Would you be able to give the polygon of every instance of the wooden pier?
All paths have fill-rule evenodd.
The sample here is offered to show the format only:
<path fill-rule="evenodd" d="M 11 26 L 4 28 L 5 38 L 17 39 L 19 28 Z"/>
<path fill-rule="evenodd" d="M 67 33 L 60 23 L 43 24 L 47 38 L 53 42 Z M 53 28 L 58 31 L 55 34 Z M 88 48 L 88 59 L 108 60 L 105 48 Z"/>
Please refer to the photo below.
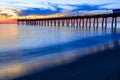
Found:
<path fill-rule="evenodd" d="M 111 28 L 116 28 L 117 26 L 117 22 L 118 24 L 117 18 L 120 17 L 120 13 L 112 13 L 108 14 L 104 14 L 90 15 L 76 16 L 59 17 L 53 18 L 47 18 L 33 19 L 18 19 L 17 22 L 18 25 L 22 24 L 23 25 L 33 25 L 48 26 L 80 26 L 85 27 L 89 26 L 90 28 L 90 26 L 97 27 L 99 26 L 99 22 L 101 22 L 101 26 L 102 28 L 106 28 L 108 23 L 109 22 L 111 23 Z M 111 18 L 111 21 L 109 21 L 108 22 L 108 18 Z"/>

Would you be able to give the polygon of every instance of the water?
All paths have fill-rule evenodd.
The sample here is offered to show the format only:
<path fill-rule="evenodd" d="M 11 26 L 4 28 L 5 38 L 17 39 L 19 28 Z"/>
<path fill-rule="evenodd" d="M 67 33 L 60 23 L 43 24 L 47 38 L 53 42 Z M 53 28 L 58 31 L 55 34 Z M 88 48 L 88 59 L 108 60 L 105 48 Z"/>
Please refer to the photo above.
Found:
<path fill-rule="evenodd" d="M 80 27 L 54 27 L 53 25 L 53 27 L 31 26 L 18 26 L 14 24 L 9 25 L 3 24 L 4 25 L 0 25 L 0 51 L 4 51 L 11 50 L 19 49 L 34 48 L 49 46 L 57 44 L 63 44 L 74 40 L 81 39 L 88 37 L 104 35 L 109 34 L 111 34 L 111 30 L 110 29 L 106 30 L 108 31 L 102 30 L 100 27 L 99 30 L 95 30 L 93 29 L 89 30 L 85 29 L 81 29 Z M 119 32 L 119 28 L 117 31 Z"/>
<path fill-rule="evenodd" d="M 22 75 L 24 71 L 23 70 L 27 70 L 22 68 L 24 67 L 22 66 L 27 66 L 27 67 L 31 64 L 33 69 L 35 66 L 32 66 L 37 64 L 40 66 L 41 65 L 53 63 L 57 60 L 57 62 L 58 64 L 60 60 L 61 62 L 61 58 L 59 57 L 56 58 L 56 56 L 61 55 L 64 58 L 68 61 L 75 58 L 72 58 L 79 54 L 72 54 L 74 50 L 81 50 L 98 46 L 104 47 L 102 46 L 107 44 L 111 46 L 114 44 L 111 44 L 117 41 L 118 45 L 119 44 L 120 38 L 120 28 L 117 28 L 117 30 L 115 32 L 110 29 L 112 28 L 108 27 L 107 29 L 103 29 L 100 27 L 94 29 L 93 27 L 89 28 L 85 28 L 74 26 L 70 27 L 72 26 L 67 27 L 49 26 L 28 25 L 28 26 L 23 25 L 9 24 L 0 24 L 0 66 L 1 70 L 0 75 L 4 76 L 9 75 L 9 73 L 12 73 L 12 71 L 15 72 L 12 74 L 17 73 L 22 73 Z M 8 66 L 12 66 L 10 70 L 8 69 L 8 74 L 4 74 L 4 70 L 6 69 L 2 68 Z M 17 70 L 12 70 L 12 68 L 17 68 Z M 32 62 L 32 61 L 35 61 L 34 65 Z M 55 57 L 51 58 L 51 56 L 55 56 Z M 20 70 L 22 70 L 22 71 L 23 72 L 19 71 Z M 81 53 L 82 55 L 82 50 Z"/>

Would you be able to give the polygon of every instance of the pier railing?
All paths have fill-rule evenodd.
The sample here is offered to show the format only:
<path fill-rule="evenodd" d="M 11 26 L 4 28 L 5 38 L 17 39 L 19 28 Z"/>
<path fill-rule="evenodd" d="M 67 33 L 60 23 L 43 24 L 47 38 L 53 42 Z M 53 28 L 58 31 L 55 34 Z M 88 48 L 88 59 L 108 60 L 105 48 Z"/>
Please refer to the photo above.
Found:
<path fill-rule="evenodd" d="M 107 27 L 107 23 L 110 22 L 111 24 L 111 28 L 116 28 L 117 26 L 117 22 L 118 24 L 117 18 L 120 17 L 120 13 L 114 14 L 116 13 L 110 13 L 108 14 L 101 14 L 89 15 L 85 15 L 79 16 L 81 15 L 77 16 L 67 16 L 61 17 L 47 18 L 33 19 L 18 19 L 17 22 L 18 25 L 22 24 L 23 25 L 34 25 L 49 26 L 71 26 L 69 25 L 73 26 L 77 25 L 75 26 L 83 26 L 81 27 L 87 26 L 85 27 L 89 26 L 93 26 L 90 24 L 92 23 L 94 27 L 95 26 L 99 27 L 98 26 L 101 19 L 102 28 L 105 27 L 105 28 Z M 108 20 L 108 18 L 111 18 L 111 21 Z"/>

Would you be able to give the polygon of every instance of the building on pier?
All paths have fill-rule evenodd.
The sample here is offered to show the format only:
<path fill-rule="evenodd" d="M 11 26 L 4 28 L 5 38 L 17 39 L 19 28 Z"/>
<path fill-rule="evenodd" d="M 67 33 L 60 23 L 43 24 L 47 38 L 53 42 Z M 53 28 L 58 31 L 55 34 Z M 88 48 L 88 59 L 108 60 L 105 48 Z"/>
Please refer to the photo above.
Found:
<path fill-rule="evenodd" d="M 117 14 L 120 13 L 120 9 L 114 9 L 113 12 L 114 13 L 116 14 L 117 12 Z"/>

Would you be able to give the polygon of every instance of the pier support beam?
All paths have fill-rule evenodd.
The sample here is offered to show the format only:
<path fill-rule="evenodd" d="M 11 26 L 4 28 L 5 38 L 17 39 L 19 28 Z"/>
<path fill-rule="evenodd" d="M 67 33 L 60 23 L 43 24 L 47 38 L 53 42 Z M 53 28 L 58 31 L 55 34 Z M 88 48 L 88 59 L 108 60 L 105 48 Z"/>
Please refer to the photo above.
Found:
<path fill-rule="evenodd" d="M 107 27 L 107 17 L 104 18 L 103 16 L 102 21 L 102 30 L 105 26 L 105 30 Z"/>
<path fill-rule="evenodd" d="M 88 18 L 86 18 L 86 28 L 88 25 Z"/>
<path fill-rule="evenodd" d="M 97 28 L 98 30 L 99 24 L 99 18 L 97 18 L 97 26 L 96 24 Z"/>
<path fill-rule="evenodd" d="M 84 17 L 82 20 L 82 26 L 84 29 Z"/>
<path fill-rule="evenodd" d="M 117 25 L 117 17 L 112 17 L 112 21 L 111 26 L 113 30 L 113 28 L 116 29 Z"/>
<path fill-rule="evenodd" d="M 89 18 L 89 30 L 91 26 L 91 18 Z"/>

